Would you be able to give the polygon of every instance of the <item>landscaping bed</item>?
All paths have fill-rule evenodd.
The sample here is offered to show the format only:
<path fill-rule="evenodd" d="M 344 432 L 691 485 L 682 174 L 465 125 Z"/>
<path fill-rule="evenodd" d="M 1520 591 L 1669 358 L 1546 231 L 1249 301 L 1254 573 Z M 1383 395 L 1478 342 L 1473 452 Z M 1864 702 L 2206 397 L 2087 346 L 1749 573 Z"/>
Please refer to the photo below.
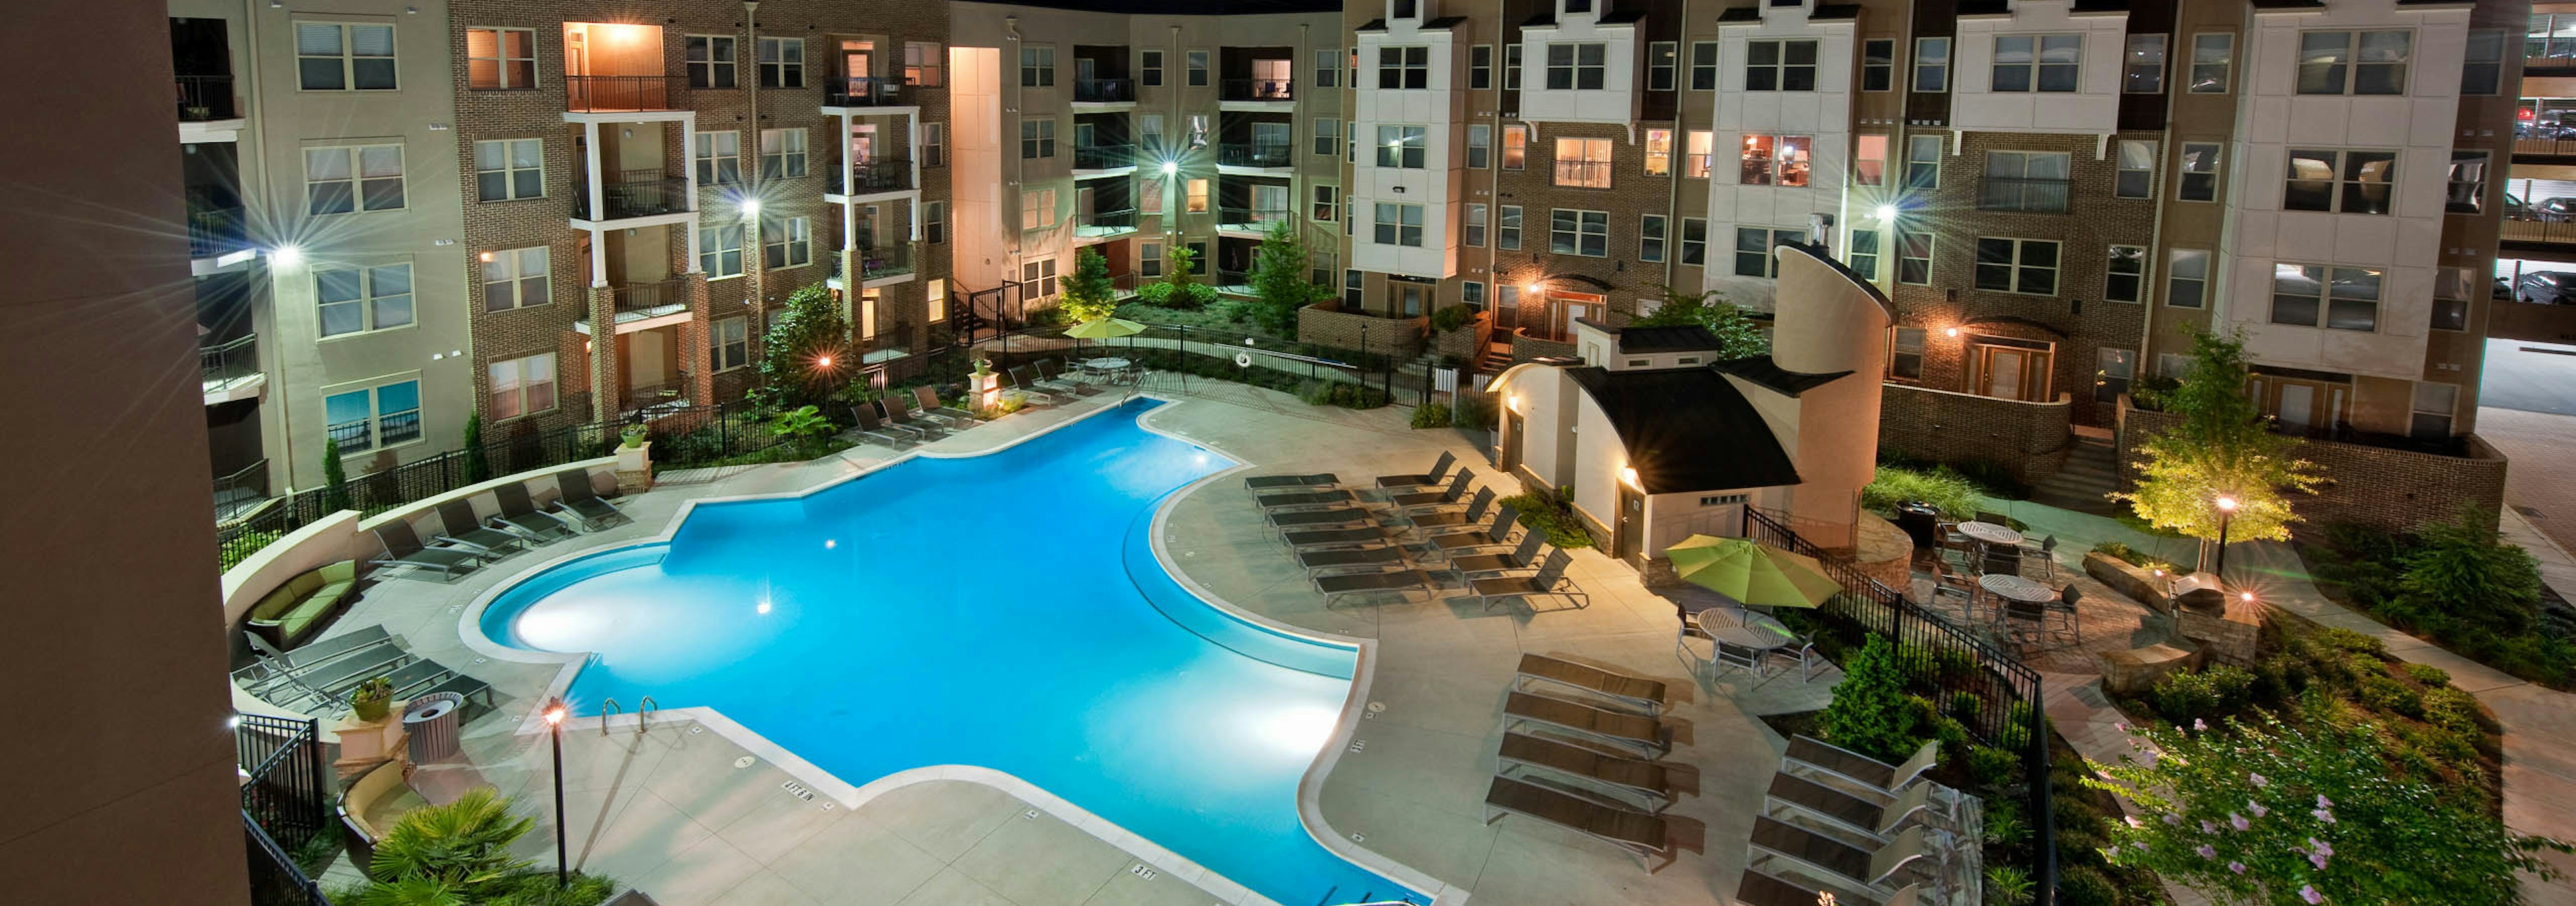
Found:
<path fill-rule="evenodd" d="M 2319 588 L 2331 599 L 2468 658 L 2517 677 L 2561 690 L 2576 690 L 2576 619 L 2563 602 L 2544 594 L 2536 564 L 2527 552 L 2502 540 L 2491 527 L 2491 513 L 2467 512 L 2450 522 L 2434 524 L 2411 536 L 2350 524 L 2332 524 L 2297 539 L 2301 557 L 2313 565 Z"/>

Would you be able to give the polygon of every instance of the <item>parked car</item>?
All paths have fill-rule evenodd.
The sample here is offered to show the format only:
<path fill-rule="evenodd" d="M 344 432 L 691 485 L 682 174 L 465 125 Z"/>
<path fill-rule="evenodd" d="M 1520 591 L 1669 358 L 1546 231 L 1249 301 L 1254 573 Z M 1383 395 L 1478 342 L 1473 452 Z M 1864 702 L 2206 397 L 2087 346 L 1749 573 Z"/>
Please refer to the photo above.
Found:
<path fill-rule="evenodd" d="M 2543 200 L 2533 207 L 2532 211 L 2534 219 L 2552 222 L 2576 221 L 2576 197 L 2561 196 Z"/>
<path fill-rule="evenodd" d="M 2516 301 L 2533 304 L 2576 305 L 2576 272 L 2556 271 L 2540 271 L 2523 273 L 2517 285 L 2514 295 Z"/>
<path fill-rule="evenodd" d="M 2504 193 L 2502 213 L 2505 220 L 2528 220 L 2533 218 L 2530 206 L 2517 196 L 2511 193 Z"/>

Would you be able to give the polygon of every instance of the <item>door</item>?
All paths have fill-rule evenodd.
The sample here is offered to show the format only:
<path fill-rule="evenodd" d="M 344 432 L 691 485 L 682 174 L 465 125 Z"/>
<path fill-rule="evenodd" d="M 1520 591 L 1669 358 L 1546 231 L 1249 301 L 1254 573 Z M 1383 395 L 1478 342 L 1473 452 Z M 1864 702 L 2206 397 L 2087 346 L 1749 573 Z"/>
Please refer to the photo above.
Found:
<path fill-rule="evenodd" d="M 1571 339 L 1571 325 L 1577 320 L 1600 313 L 1605 297 L 1595 294 L 1561 293 L 1555 297 L 1555 315 L 1551 326 L 1557 338 Z"/>
<path fill-rule="evenodd" d="M 2020 350 L 1993 349 L 1988 352 L 1985 375 L 1985 384 L 1980 391 L 1982 395 L 2006 399 L 2022 399 L 2022 376 L 2027 371 L 2029 353 Z"/>
<path fill-rule="evenodd" d="M 881 205 L 873 204 L 859 206 L 857 222 L 858 234 L 857 248 L 866 249 L 874 249 L 878 247 L 876 239 L 880 222 Z"/>
<path fill-rule="evenodd" d="M 1420 316 L 1424 310 L 1428 287 L 1407 281 L 1396 283 L 1400 305 L 1400 314 L 1405 317 Z"/>
<path fill-rule="evenodd" d="M 1618 559 L 1632 561 L 1636 559 L 1642 546 L 1645 529 L 1644 493 L 1624 482 L 1619 482 L 1618 487 L 1618 523 L 1614 528 L 1613 554 Z"/>
<path fill-rule="evenodd" d="M 1081 228 L 1092 226 L 1097 213 L 1095 188 L 1085 185 L 1076 190 L 1076 215 L 1077 234 Z"/>
<path fill-rule="evenodd" d="M 2054 353 L 2044 344 L 2006 339 L 1974 340 L 1971 350 L 1970 392 L 1995 398 L 2026 401 L 2044 401 L 2050 398 L 2050 374 Z M 2032 343 L 2026 347 L 2014 343 Z"/>
<path fill-rule="evenodd" d="M 855 165 L 863 166 L 872 162 L 877 130 L 876 123 L 857 123 L 853 125 L 850 143 L 850 161 Z"/>
<path fill-rule="evenodd" d="M 1499 452 L 1499 466 L 1506 475 L 1514 474 L 1523 459 L 1522 454 L 1526 433 L 1523 413 L 1506 409 L 1505 436 Z"/>
<path fill-rule="evenodd" d="M 1276 122 L 1254 122 L 1251 129 L 1255 158 L 1251 163 L 1260 166 L 1285 166 L 1289 159 L 1289 147 L 1292 141 L 1289 124 Z"/>
<path fill-rule="evenodd" d="M 2283 382 L 2280 386 L 2276 417 L 2284 428 L 2303 434 L 2314 426 L 2315 402 L 2315 387 L 2303 383 Z"/>
<path fill-rule="evenodd" d="M 1283 185 L 1257 183 L 1252 186 L 1253 222 L 1266 224 L 1287 219 L 1289 212 L 1288 187 Z"/>
<path fill-rule="evenodd" d="M 873 75 L 872 59 L 873 41 L 845 39 L 841 42 L 842 56 L 842 72 L 850 81 L 851 94 L 856 95 L 863 93 L 867 82 L 857 81 Z"/>
<path fill-rule="evenodd" d="M 587 59 L 587 29 L 568 29 L 565 35 L 565 48 L 564 53 L 565 71 L 568 76 L 586 76 L 590 74 Z"/>
<path fill-rule="evenodd" d="M 1089 58 L 1079 58 L 1075 59 L 1076 67 L 1076 85 L 1078 89 L 1095 81 L 1096 77 L 1096 60 Z"/>

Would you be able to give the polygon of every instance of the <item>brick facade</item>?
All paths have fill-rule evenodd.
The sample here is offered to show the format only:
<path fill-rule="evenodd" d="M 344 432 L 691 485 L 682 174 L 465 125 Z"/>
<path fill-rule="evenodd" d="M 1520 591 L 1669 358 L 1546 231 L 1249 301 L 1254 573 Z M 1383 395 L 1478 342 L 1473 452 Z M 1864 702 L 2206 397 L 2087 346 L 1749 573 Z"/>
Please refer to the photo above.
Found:
<path fill-rule="evenodd" d="M 1424 347 L 1427 317 L 1389 318 L 1376 314 L 1342 311 L 1338 302 L 1328 301 L 1301 308 L 1298 314 L 1298 338 L 1300 342 L 1335 349 L 1360 351 L 1391 356 L 1401 362 L 1421 356 Z"/>
<path fill-rule="evenodd" d="M 2316 494 L 2291 496 L 2292 510 L 2303 520 L 2298 529 L 2311 530 L 2332 522 L 2354 522 L 2392 531 L 2406 531 L 2454 516 L 2463 504 L 2476 504 L 2495 514 L 2501 511 L 2508 460 L 2472 434 L 2467 438 L 2470 456 L 2448 456 L 2328 440 L 2305 440 L 2295 447 L 2293 455 L 2316 464 L 2323 478 Z M 2116 438 L 2121 486 L 2133 486 L 2143 457 L 2139 448 L 2149 437 L 2181 422 L 2178 415 L 2123 406 L 2119 410 Z"/>
<path fill-rule="evenodd" d="M 2026 485 L 2057 471 L 2065 460 L 2072 438 L 2069 427 L 2073 407 L 2063 395 L 2057 401 L 2045 403 L 2020 402 L 1888 382 L 1883 387 L 1878 443 L 1882 454 L 1897 454 L 1938 462 L 1986 461 L 2000 466 Z"/>

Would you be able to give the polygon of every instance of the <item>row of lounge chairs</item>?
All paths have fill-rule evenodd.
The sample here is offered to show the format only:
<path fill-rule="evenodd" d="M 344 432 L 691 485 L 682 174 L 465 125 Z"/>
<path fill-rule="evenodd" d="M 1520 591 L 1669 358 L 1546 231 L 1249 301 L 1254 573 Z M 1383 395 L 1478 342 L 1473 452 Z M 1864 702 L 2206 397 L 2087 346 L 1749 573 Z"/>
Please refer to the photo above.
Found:
<path fill-rule="evenodd" d="M 494 701 L 489 684 L 407 651 L 380 626 L 369 626 L 282 652 L 255 635 L 249 637 L 254 653 L 253 663 L 234 672 L 234 680 L 246 690 L 270 703 L 313 713 L 336 714 L 345 709 L 350 693 L 366 680 L 384 676 L 392 682 L 394 699 L 407 700 L 437 693 L 454 693 L 467 698 L 479 695 L 488 708 Z"/>
<path fill-rule="evenodd" d="M 1675 858 L 1673 829 L 1661 813 L 1681 796 L 1699 794 L 1698 771 L 1688 766 L 1656 760 L 1671 749 L 1671 728 L 1660 718 L 1669 701 L 1666 684 L 1543 655 L 1524 653 L 1505 703 L 1505 733 L 1484 805 L 1487 823 L 1512 814 L 1555 824 L 1629 852 L 1652 871 L 1661 868 L 1649 860 L 1659 854 L 1667 865 Z M 1563 698 L 1530 690 L 1531 685 L 1572 696 Z"/>
<path fill-rule="evenodd" d="M 891 391 L 877 401 L 861 401 L 850 406 L 862 438 L 900 449 L 940 437 L 976 424 L 974 416 L 965 410 L 942 405 L 935 392 L 927 386 L 918 386 L 905 390 Z"/>
<path fill-rule="evenodd" d="M 537 508 L 524 482 L 507 482 L 492 488 L 498 513 L 486 519 L 465 499 L 450 500 L 435 507 L 440 530 L 425 541 L 409 520 L 395 519 L 374 530 L 385 552 L 367 562 L 371 567 L 402 568 L 410 572 L 435 570 L 447 579 L 468 573 L 527 546 L 572 536 L 579 531 L 593 531 L 627 517 L 612 503 L 597 494 L 588 469 L 574 468 L 555 473 L 559 496 L 546 510 Z"/>
<path fill-rule="evenodd" d="M 1955 862 L 1974 842 L 1960 842 L 1960 794 L 1922 777 L 1937 761 L 1938 743 L 1928 743 L 1903 765 L 1890 765 L 1804 735 L 1794 737 L 1768 790 L 1750 839 L 1750 862 L 1735 899 L 1745 906 L 1804 906 L 1818 902 L 1818 893 L 1833 892 L 1839 903 L 1901 905 L 1940 900 L 1937 893 L 1959 869 Z"/>
<path fill-rule="evenodd" d="M 1477 486 L 1474 470 L 1457 467 L 1456 455 L 1444 452 L 1427 473 L 1378 476 L 1370 486 L 1346 485 L 1333 473 L 1256 476 L 1245 479 L 1274 537 L 1287 547 L 1328 607 L 1348 595 L 1429 592 L 1454 579 L 1486 610 L 1499 600 L 1559 597 L 1585 607 L 1589 598 L 1566 576 L 1572 557 L 1550 545 L 1542 534 L 1519 529 L 1517 509 L 1507 504 L 1497 506 L 1494 488 Z"/>

